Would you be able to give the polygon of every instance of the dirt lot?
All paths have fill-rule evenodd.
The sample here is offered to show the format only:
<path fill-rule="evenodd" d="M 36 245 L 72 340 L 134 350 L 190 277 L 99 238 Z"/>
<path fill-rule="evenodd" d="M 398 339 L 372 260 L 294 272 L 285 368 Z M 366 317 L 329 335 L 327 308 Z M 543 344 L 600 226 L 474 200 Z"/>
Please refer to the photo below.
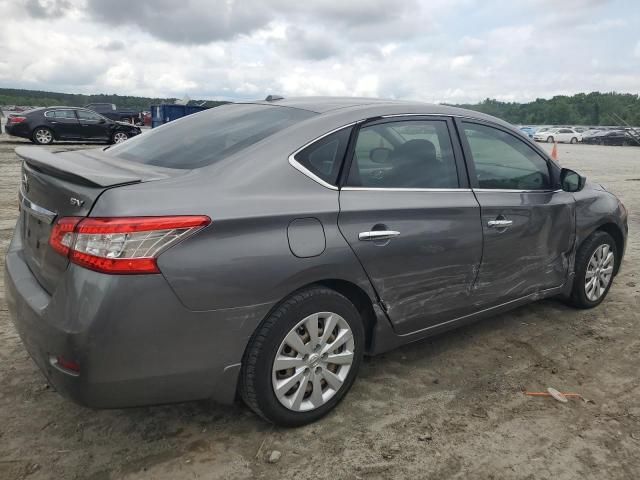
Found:
<path fill-rule="evenodd" d="M 630 211 L 630 240 L 623 268 L 604 304 L 592 311 L 576 311 L 556 301 L 540 302 L 474 325 L 365 361 L 355 386 L 335 412 L 317 424 L 294 430 L 278 429 L 264 423 L 242 406 L 222 407 L 207 401 L 168 406 L 106 411 L 91 411 L 63 400 L 46 382 L 26 353 L 8 317 L 4 300 L 0 305 L 0 479 L 210 479 L 289 478 L 350 479 L 404 478 L 511 479 L 640 479 L 640 341 L 638 334 L 640 319 L 640 148 L 560 145 L 560 163 L 579 170 L 618 193 Z M 19 165 L 13 150 L 20 142 L 5 139 L 0 139 L 0 251 L 6 250 L 15 220 Z M 541 391 L 550 385 L 562 391 L 579 392 L 594 403 L 573 400 L 563 405 L 551 399 L 525 397 L 522 389 Z M 280 461 L 273 465 L 266 460 L 272 450 L 283 452 Z"/>

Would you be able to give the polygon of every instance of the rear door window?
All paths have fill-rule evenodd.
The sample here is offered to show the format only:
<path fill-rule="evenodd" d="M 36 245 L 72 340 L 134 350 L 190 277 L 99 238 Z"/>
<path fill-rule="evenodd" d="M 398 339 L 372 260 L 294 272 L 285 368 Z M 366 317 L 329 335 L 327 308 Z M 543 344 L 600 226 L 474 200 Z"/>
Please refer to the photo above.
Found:
<path fill-rule="evenodd" d="M 317 113 L 301 109 L 267 105 L 245 104 L 233 104 L 213 108 L 200 113 L 187 116 L 115 146 L 106 151 L 109 155 L 134 162 L 164 167 L 182 169 L 192 169 L 207 166 L 230 156 L 284 129 L 317 115 Z"/>
<path fill-rule="evenodd" d="M 459 182 L 450 134 L 446 122 L 442 120 L 412 120 L 381 123 L 361 128 L 356 141 L 354 154 L 347 181 L 347 186 L 369 188 L 400 188 L 417 189 L 440 188 L 459 188 Z"/>
<path fill-rule="evenodd" d="M 56 119 L 75 120 L 76 120 L 76 116 L 74 111 L 72 110 L 57 110 L 54 112 L 54 116 Z"/>

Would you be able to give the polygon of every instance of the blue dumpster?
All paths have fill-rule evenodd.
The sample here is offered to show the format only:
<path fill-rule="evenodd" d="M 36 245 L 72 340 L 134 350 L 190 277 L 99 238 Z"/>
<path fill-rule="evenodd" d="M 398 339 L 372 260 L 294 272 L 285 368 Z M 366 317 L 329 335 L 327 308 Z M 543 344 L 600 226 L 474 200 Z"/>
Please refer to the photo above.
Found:
<path fill-rule="evenodd" d="M 208 108 L 203 106 L 173 105 L 175 104 L 163 104 L 159 105 L 151 105 L 152 124 L 152 128 L 156 127 L 191 114 L 199 112 Z"/>

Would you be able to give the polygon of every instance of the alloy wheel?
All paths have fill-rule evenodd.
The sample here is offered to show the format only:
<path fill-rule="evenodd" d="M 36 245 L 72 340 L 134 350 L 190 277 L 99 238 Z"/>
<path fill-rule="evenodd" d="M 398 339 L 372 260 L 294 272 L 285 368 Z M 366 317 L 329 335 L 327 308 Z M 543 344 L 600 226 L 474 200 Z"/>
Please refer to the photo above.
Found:
<path fill-rule="evenodd" d="M 603 244 L 596 248 L 589 261 L 585 276 L 585 292 L 587 297 L 590 301 L 594 302 L 600 299 L 606 291 L 611 281 L 615 262 L 615 255 L 609 244 Z"/>
<path fill-rule="evenodd" d="M 51 132 L 47 129 L 38 129 L 35 133 L 35 137 L 37 142 L 41 144 L 48 144 L 52 142 L 53 140 L 53 136 Z"/>
<path fill-rule="evenodd" d="M 319 312 L 306 317 L 291 329 L 279 346 L 272 367 L 272 384 L 274 392 L 279 402 L 288 409 L 299 412 L 314 410 L 328 402 L 342 387 L 354 360 L 355 343 L 353 333 L 347 321 L 340 315 L 330 312 Z"/>
<path fill-rule="evenodd" d="M 120 132 L 118 132 L 114 134 L 113 140 L 115 144 L 121 143 L 127 140 L 128 139 L 128 135 L 124 133 Z"/>

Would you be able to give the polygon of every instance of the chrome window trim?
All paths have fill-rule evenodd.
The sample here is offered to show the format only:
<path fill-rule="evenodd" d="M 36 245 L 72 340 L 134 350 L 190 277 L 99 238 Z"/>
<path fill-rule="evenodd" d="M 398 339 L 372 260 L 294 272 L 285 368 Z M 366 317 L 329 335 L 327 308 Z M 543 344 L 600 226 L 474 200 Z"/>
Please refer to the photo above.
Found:
<path fill-rule="evenodd" d="M 314 143 L 326 137 L 343 129 L 351 127 L 364 121 L 365 119 L 353 122 L 334 129 L 316 138 L 299 148 L 288 157 L 288 161 L 290 165 L 308 177 L 326 188 L 337 191 L 340 189 L 335 185 L 333 185 L 325 181 L 312 172 L 296 160 L 295 156 L 303 150 Z"/>
<path fill-rule="evenodd" d="M 539 190 L 511 189 L 501 189 L 479 188 L 474 188 L 473 191 L 476 192 L 487 192 L 510 193 L 555 193 L 562 192 L 562 189 L 552 190 L 549 189 Z"/>
<path fill-rule="evenodd" d="M 47 110 L 45 111 L 44 116 L 47 118 L 55 118 L 55 112 L 62 111 L 68 111 L 75 112 L 76 109 L 70 108 L 54 108 L 56 109 Z M 50 116 L 47 114 L 51 114 L 49 113 L 54 114 L 54 115 Z M 74 117 L 75 119 L 75 115 L 74 113 Z"/>
<path fill-rule="evenodd" d="M 448 117 L 453 117 L 453 115 L 449 114 L 445 114 L 439 113 L 441 114 L 433 113 L 428 114 L 426 113 L 406 113 L 404 114 L 393 114 L 383 115 L 379 117 L 382 118 L 390 118 L 399 117 L 420 116 L 427 116 Z"/>
<path fill-rule="evenodd" d="M 19 192 L 19 202 L 21 207 L 27 211 L 32 215 L 42 221 L 48 224 L 52 224 L 58 213 L 53 212 L 30 201 L 25 195 L 21 189 Z"/>
<path fill-rule="evenodd" d="M 403 114 L 393 114 L 383 115 L 379 118 L 409 117 L 413 117 L 417 116 L 426 117 L 432 116 L 444 118 L 449 118 L 454 119 L 456 118 L 466 120 L 470 120 L 478 122 L 490 122 L 489 120 L 471 116 L 453 114 L 449 113 L 407 113 Z M 493 123 L 496 125 L 505 128 L 505 127 L 499 124 Z"/>
<path fill-rule="evenodd" d="M 473 190 L 469 188 L 407 188 L 391 187 L 387 188 L 381 187 L 342 187 L 342 191 L 379 191 L 402 192 L 470 192 Z"/>

